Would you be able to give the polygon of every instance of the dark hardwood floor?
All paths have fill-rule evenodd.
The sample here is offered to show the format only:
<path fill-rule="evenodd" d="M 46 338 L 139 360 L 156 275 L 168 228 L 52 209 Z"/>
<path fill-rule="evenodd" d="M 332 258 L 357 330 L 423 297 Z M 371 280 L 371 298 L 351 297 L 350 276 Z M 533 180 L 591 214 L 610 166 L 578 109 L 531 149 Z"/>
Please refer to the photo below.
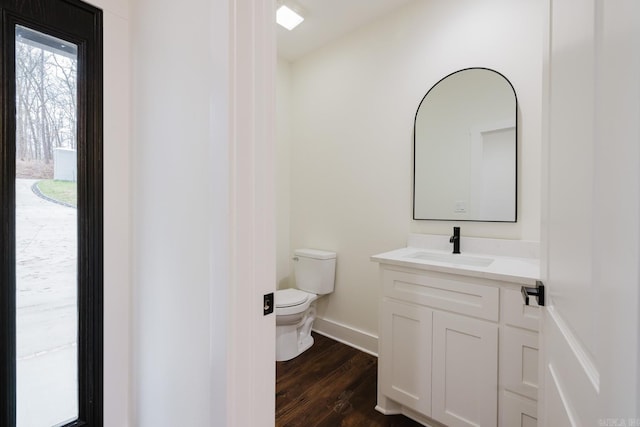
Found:
<path fill-rule="evenodd" d="M 308 427 L 350 427 L 354 426 L 371 427 L 417 427 L 421 425 L 402 415 L 385 416 L 375 410 L 376 400 L 377 368 L 377 358 L 313 332 L 315 343 L 311 348 L 298 357 L 286 362 L 276 362 L 276 426 L 281 427 L 303 426 Z"/>

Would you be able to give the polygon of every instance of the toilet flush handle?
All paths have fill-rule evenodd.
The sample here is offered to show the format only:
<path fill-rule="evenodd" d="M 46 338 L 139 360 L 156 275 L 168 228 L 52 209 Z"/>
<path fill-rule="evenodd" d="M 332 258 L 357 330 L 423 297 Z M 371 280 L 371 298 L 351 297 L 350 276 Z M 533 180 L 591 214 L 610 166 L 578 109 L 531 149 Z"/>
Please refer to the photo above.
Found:
<path fill-rule="evenodd" d="M 295 256 L 291 258 L 293 259 L 291 260 L 295 261 L 299 261 L 299 258 L 296 256 Z"/>

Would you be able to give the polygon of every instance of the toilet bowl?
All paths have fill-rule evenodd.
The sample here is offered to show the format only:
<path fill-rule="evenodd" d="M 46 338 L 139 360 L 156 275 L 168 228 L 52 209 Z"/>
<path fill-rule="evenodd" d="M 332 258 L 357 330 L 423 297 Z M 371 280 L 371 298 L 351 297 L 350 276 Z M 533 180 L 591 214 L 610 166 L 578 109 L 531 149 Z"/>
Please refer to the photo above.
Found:
<path fill-rule="evenodd" d="M 317 295 L 296 289 L 286 289 L 276 291 L 275 298 L 276 328 L 276 361 L 285 361 L 294 358 L 312 346 L 314 342 L 310 332 L 316 316 L 315 305 L 314 303 L 317 298 Z"/>
<path fill-rule="evenodd" d="M 286 361 L 296 357 L 311 347 L 314 341 L 311 335 L 311 331 L 316 315 L 315 302 L 320 296 L 333 292 L 335 280 L 335 269 L 336 253 L 311 249 L 299 249 L 294 252 L 294 273 L 296 280 L 296 288 L 285 289 L 276 291 L 275 296 L 276 331 L 276 361 Z"/>

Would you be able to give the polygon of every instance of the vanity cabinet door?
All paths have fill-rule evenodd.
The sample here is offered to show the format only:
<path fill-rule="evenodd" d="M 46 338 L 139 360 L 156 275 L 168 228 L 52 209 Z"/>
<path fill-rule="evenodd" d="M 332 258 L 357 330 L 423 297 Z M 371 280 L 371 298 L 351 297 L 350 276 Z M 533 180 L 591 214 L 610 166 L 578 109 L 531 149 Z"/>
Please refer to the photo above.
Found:
<path fill-rule="evenodd" d="M 389 398 L 407 407 L 427 416 L 431 414 L 431 371 L 432 311 L 423 307 L 396 301 L 384 298 L 381 305 L 381 328 L 379 342 L 379 386 L 382 393 Z"/>
<path fill-rule="evenodd" d="M 520 330 L 506 326 L 501 330 L 500 371 L 501 383 L 504 388 L 534 400 L 537 400 L 538 392 L 538 334 L 527 331 Z"/>
<path fill-rule="evenodd" d="M 505 390 L 502 394 L 501 399 L 502 412 L 499 427 L 537 427 L 537 404 L 535 401 Z"/>
<path fill-rule="evenodd" d="M 440 422 L 452 427 L 463 426 L 497 426 L 498 370 L 498 326 L 489 322 L 444 312 L 433 312 L 433 352 L 432 417 Z"/>

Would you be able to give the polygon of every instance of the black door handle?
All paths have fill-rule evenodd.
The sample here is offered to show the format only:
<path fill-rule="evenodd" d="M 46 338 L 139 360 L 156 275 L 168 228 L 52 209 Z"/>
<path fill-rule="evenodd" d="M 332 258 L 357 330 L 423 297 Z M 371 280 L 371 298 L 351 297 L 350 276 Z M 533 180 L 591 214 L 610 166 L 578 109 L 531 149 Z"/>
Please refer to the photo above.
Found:
<path fill-rule="evenodd" d="M 521 292 L 525 302 L 525 305 L 529 305 L 529 296 L 535 296 L 537 300 L 539 306 L 545 306 L 545 292 L 543 283 L 540 281 L 536 281 L 536 287 L 531 287 L 521 286 Z"/>

